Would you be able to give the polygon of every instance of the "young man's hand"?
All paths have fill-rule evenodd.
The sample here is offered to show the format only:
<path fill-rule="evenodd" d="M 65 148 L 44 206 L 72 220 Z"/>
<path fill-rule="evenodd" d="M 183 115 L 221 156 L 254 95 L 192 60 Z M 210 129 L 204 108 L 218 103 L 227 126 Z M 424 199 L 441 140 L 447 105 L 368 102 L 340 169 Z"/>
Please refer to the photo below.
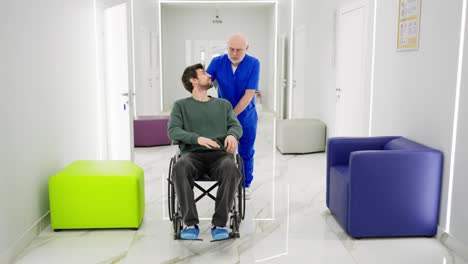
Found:
<path fill-rule="evenodd" d="M 233 153 L 237 150 L 238 144 L 237 139 L 232 135 L 228 135 L 225 140 L 224 145 L 226 151 L 232 154 Z"/>
<path fill-rule="evenodd" d="M 209 149 L 216 148 L 220 148 L 220 146 L 217 142 L 205 137 L 200 137 L 202 136 L 198 137 L 197 142 L 200 145 L 204 146 Z"/>

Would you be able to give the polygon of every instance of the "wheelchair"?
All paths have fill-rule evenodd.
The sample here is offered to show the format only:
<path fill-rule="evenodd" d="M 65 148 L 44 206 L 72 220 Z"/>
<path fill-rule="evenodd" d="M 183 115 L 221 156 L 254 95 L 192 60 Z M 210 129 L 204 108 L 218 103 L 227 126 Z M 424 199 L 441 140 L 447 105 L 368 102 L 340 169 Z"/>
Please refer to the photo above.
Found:
<path fill-rule="evenodd" d="M 241 174 L 241 179 L 234 198 L 234 202 L 229 214 L 229 219 L 230 227 L 232 231 L 229 238 L 240 238 L 239 226 L 245 215 L 245 190 L 244 183 L 245 179 L 243 161 L 238 153 L 232 155 Z M 175 241 L 181 239 L 181 232 L 183 228 L 183 220 L 181 214 L 181 210 L 178 201 L 173 180 L 173 168 L 181 154 L 177 153 L 170 159 L 168 178 L 167 177 L 168 185 L 168 208 L 169 218 L 173 225 L 173 237 Z M 210 192 L 219 186 L 217 181 L 207 189 L 205 189 L 196 182 L 205 182 L 209 181 L 214 182 L 206 175 L 201 175 L 194 183 L 195 187 L 202 192 L 199 196 L 195 198 L 195 204 L 201 199 L 206 196 L 215 201 L 217 199 Z"/>

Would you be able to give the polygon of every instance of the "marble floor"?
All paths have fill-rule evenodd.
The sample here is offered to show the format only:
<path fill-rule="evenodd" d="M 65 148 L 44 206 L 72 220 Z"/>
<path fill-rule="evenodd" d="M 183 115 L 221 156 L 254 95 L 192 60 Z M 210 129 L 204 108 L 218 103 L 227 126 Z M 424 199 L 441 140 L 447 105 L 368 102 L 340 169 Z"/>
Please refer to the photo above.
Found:
<path fill-rule="evenodd" d="M 198 205 L 202 241 L 173 241 L 172 236 L 172 226 L 167 214 L 167 188 L 166 181 L 169 160 L 176 150 L 173 146 L 146 148 L 136 148 L 135 153 L 135 162 L 145 170 L 146 213 L 142 224 L 138 231 L 126 230 L 63 231 L 55 233 L 49 228 L 45 230 L 17 257 L 15 263 L 105 264 L 118 263 L 134 264 L 151 263 L 307 263 L 345 264 L 349 263 L 364 264 L 419 264 L 468 264 L 434 238 L 361 239 L 357 240 L 350 238 L 341 228 L 327 209 L 325 203 L 325 167 L 326 157 L 324 153 L 301 155 L 281 155 L 274 147 L 274 120 L 271 114 L 264 113 L 260 115 L 252 199 L 247 202 L 246 216 L 240 227 L 241 233 L 240 239 L 212 243 L 209 230 L 214 203 L 208 199 L 202 199 Z"/>

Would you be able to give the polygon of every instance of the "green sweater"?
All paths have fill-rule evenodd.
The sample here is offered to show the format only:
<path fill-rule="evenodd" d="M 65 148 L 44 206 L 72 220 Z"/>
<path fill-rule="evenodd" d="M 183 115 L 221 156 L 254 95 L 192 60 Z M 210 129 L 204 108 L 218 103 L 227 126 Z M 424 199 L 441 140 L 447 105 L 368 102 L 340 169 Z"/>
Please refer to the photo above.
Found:
<path fill-rule="evenodd" d="M 224 99 L 212 98 L 208 101 L 204 102 L 198 101 L 191 97 L 175 101 L 171 114 L 168 127 L 168 132 L 169 138 L 173 141 L 179 141 L 181 153 L 197 151 L 204 151 L 208 150 L 205 146 L 198 145 L 197 141 L 200 136 L 209 138 L 215 141 L 220 145 L 222 150 L 224 150 L 224 141 L 227 135 L 233 135 L 238 141 L 242 134 L 242 128 L 237 118 L 234 113 L 230 102 Z"/>

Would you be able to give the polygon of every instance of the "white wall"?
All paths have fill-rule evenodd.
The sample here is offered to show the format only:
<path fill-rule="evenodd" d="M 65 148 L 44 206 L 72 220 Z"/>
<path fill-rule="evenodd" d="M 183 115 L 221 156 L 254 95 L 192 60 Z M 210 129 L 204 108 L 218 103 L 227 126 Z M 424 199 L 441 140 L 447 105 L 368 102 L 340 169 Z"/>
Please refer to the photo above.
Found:
<path fill-rule="evenodd" d="M 271 28 L 275 25 L 270 25 L 271 18 L 274 14 L 274 8 L 272 4 L 247 4 L 240 6 L 230 4 L 208 5 L 207 4 L 186 6 L 170 4 L 164 4 L 161 11 L 162 27 L 162 64 L 164 108 L 167 112 L 175 100 L 189 96 L 188 92 L 183 88 L 180 78 L 185 67 L 185 46 L 186 40 L 226 40 L 231 33 L 238 32 L 244 33 L 249 40 L 250 47 L 247 53 L 256 57 L 260 60 L 260 75 L 259 90 L 267 97 L 274 93 L 273 84 L 268 81 L 273 78 L 273 73 L 268 65 L 273 64 L 273 54 L 269 54 L 270 45 L 274 45 L 273 40 L 274 36 L 270 36 Z M 215 24 L 211 22 L 216 13 L 216 7 L 218 7 L 220 18 L 224 20 L 222 24 Z M 268 105 L 268 101 L 263 107 L 269 109 L 273 109 L 273 105 Z"/>
<path fill-rule="evenodd" d="M 148 0 L 133 0 L 133 7 L 134 30 L 135 68 L 135 86 L 136 100 L 135 104 L 137 116 L 144 115 L 154 115 L 160 112 L 160 96 L 159 63 L 159 5 L 158 1 Z"/>
<path fill-rule="evenodd" d="M 467 205 L 468 197 L 467 193 L 468 187 L 468 177 L 466 177 L 468 170 L 468 137 L 465 136 L 468 134 L 468 42 L 466 28 L 465 31 L 465 35 L 462 78 L 461 81 L 459 104 L 459 109 L 456 150 L 455 157 L 455 161 L 453 181 L 453 191 L 452 202 L 450 231 L 451 235 L 468 247 L 468 228 L 466 224 L 468 221 L 468 214 Z"/>
<path fill-rule="evenodd" d="M 462 0 L 457 0 L 448 5 L 441 2 L 424 2 L 421 13 L 420 47 L 418 51 L 404 52 L 396 52 L 398 1 L 377 1 L 376 42 L 372 129 L 371 135 L 402 135 L 440 150 L 444 152 L 443 184 L 439 225 L 442 229 L 446 228 L 448 196 L 448 183 L 450 172 L 451 147 L 454 113 L 459 37 L 461 21 Z M 328 126 L 329 136 L 333 136 L 335 117 L 335 89 L 334 12 L 341 5 L 353 2 L 352 0 L 316 1 L 312 4 L 305 0 L 294 0 L 296 23 L 317 23 L 320 27 L 310 26 L 311 36 L 321 40 L 312 46 L 321 52 L 307 54 L 307 60 L 318 63 L 314 66 L 318 71 L 317 77 L 320 89 L 320 117 Z M 462 82 L 458 133 L 453 187 L 451 224 L 450 235 L 468 246 L 468 229 L 466 225 L 468 214 L 466 208 L 468 181 L 466 175 L 468 161 L 467 138 L 462 136 L 468 133 L 468 94 L 466 90 L 467 82 L 465 77 Z M 468 76 L 468 42 L 465 42 L 464 77 Z M 374 8 L 374 1 L 369 1 L 370 10 Z M 309 11 L 313 15 L 303 18 Z M 318 10 L 311 12 L 311 7 Z"/>
<path fill-rule="evenodd" d="M 96 83 L 96 68 L 94 22 L 94 0 L 71 0 L 66 2 L 50 0 L 39 1 L 27 0 L 17 1 L 2 1 L 0 30 L 1 42 L 0 46 L 1 70 L 0 88 L 3 100 L 0 105 L 1 123 L 1 144 L 0 167 L 2 168 L 0 190 L 0 263 L 8 263 L 15 254 L 29 241 L 25 240 L 36 222 L 49 211 L 48 190 L 48 178 L 72 161 L 78 159 L 99 159 L 102 145 L 99 137 L 98 92 Z"/>
<path fill-rule="evenodd" d="M 457 0 L 448 5 L 442 2 L 426 2 L 422 5 L 421 16 L 419 50 L 411 52 L 396 52 L 398 2 L 379 1 L 377 11 L 377 24 L 374 91 L 373 104 L 372 135 L 402 135 L 419 142 L 441 150 L 444 154 L 443 186 L 440 217 L 440 226 L 444 229 L 447 204 L 447 196 L 453 123 L 459 38 L 459 31 L 461 20 L 462 0 Z"/>

